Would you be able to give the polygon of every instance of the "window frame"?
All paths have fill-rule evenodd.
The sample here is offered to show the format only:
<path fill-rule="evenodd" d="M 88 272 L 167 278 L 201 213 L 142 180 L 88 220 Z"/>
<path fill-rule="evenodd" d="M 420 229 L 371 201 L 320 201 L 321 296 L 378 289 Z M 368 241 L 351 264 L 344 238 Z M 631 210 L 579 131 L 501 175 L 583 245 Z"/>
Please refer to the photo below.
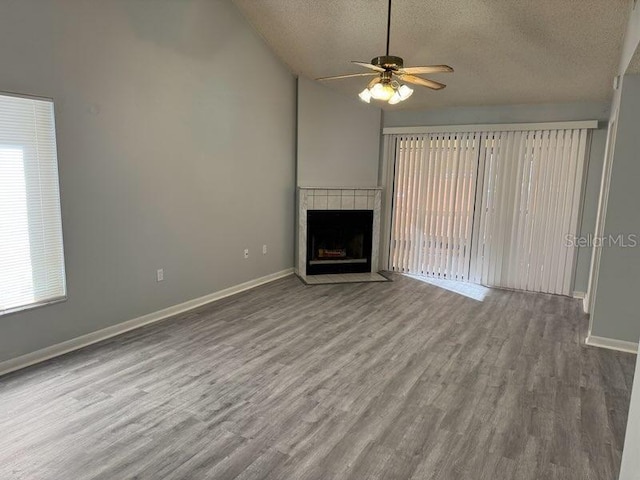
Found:
<path fill-rule="evenodd" d="M 57 177 L 57 191 L 60 204 L 58 212 L 60 227 L 61 244 L 62 290 L 63 294 L 35 301 L 30 303 L 4 309 L 0 308 L 0 319 L 8 315 L 19 313 L 52 305 L 63 303 L 68 300 L 68 290 L 66 257 L 66 252 L 64 240 L 64 223 L 62 213 L 62 192 L 60 178 L 60 165 L 58 151 L 58 137 L 56 117 L 55 102 L 54 98 L 40 95 L 27 94 L 9 91 L 0 90 L 0 97 L 9 97 L 46 102 L 51 104 L 53 120 L 53 127 L 55 148 Z M 25 184 L 29 181 L 25 172 Z M 29 201 L 28 192 L 27 194 L 27 202 Z M 34 291 L 38 288 L 34 286 Z"/>

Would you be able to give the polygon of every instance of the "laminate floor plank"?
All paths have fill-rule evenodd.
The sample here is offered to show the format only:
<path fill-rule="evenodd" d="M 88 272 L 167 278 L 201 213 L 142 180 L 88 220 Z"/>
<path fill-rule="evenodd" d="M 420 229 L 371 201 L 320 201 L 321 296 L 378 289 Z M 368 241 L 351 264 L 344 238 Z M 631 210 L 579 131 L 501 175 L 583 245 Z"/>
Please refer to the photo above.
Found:
<path fill-rule="evenodd" d="M 405 275 L 390 274 L 392 282 L 308 285 L 291 276 L 0 378 L 0 479 L 125 479 L 348 480 L 511 479 L 615 480 L 619 468 L 635 360 L 633 355 L 584 346 L 588 320 L 576 299 L 548 295 L 478 288 L 472 298 Z"/>

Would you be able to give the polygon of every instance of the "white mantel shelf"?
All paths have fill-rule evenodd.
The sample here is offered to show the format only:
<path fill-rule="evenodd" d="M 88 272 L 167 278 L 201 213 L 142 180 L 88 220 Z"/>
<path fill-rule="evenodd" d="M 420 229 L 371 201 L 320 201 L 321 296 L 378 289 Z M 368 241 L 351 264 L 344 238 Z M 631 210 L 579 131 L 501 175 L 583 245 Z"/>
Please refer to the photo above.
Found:
<path fill-rule="evenodd" d="M 379 261 L 380 224 L 381 210 L 382 187 L 319 187 L 298 187 L 297 205 L 298 209 L 297 255 L 295 271 L 300 276 L 306 276 L 307 234 L 307 210 L 373 210 L 372 250 L 371 257 L 371 272 L 377 272 Z"/>

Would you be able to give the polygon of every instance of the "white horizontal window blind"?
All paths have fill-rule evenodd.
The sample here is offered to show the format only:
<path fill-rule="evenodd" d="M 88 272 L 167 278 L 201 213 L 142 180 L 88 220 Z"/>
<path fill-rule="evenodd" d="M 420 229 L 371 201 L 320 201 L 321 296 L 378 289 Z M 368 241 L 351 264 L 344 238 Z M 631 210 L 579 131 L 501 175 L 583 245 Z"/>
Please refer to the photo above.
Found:
<path fill-rule="evenodd" d="M 61 299 L 66 296 L 56 145 L 53 103 L 49 100 L 0 95 L 0 314 Z"/>
<path fill-rule="evenodd" d="M 403 272 L 464 281 L 468 280 L 471 250 L 471 239 L 478 156 L 479 133 L 458 133 L 448 134 L 438 133 L 422 135 L 394 135 L 391 139 L 395 144 L 395 179 L 390 264 L 393 270 Z"/>
<path fill-rule="evenodd" d="M 585 162 L 587 139 L 587 129 L 492 132 L 485 134 L 481 142 L 479 167 L 482 189 L 478 197 L 473 254 L 471 268 L 473 281 L 484 285 L 567 295 L 571 294 L 576 250 L 567 241 L 567 235 L 576 235 L 578 227 L 583 173 Z"/>

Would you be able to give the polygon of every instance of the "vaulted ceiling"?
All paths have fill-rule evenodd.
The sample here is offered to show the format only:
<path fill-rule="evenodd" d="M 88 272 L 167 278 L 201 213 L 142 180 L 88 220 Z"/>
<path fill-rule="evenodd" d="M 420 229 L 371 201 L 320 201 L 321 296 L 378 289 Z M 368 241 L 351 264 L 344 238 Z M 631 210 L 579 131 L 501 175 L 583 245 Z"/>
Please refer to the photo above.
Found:
<path fill-rule="evenodd" d="M 395 0 L 393 4 L 390 54 L 404 57 L 405 65 L 448 64 L 454 67 L 456 73 L 430 75 L 433 79 L 447 84 L 447 88 L 436 92 L 418 86 L 410 100 L 389 108 L 430 108 L 456 106 L 593 101 L 605 101 L 611 97 L 611 87 L 617 68 L 630 5 L 628 0 Z M 355 60 L 370 62 L 373 57 L 384 54 L 385 47 L 387 0 L 233 0 L 270 46 L 295 73 L 310 78 L 365 71 L 349 62 Z M 367 84 L 367 78 L 325 81 L 330 87 L 355 96 Z"/>

